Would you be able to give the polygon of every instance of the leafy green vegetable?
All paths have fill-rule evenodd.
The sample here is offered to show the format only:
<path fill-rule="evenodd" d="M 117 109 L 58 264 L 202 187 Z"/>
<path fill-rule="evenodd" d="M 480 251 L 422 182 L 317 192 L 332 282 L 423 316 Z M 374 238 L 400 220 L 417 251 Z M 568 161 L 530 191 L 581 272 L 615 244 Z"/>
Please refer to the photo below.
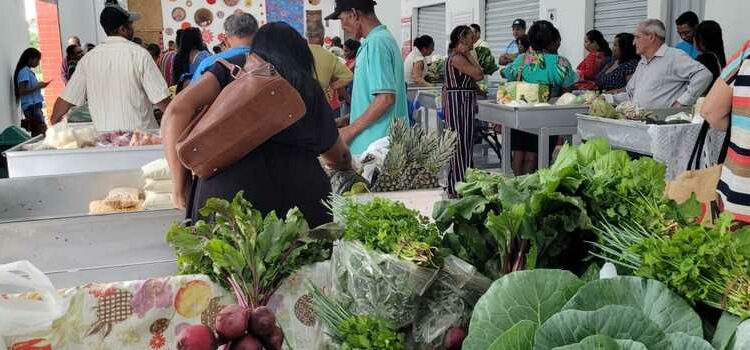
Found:
<path fill-rule="evenodd" d="M 520 321 L 527 320 L 539 325 L 562 309 L 563 305 L 573 296 L 583 283 L 572 273 L 559 270 L 541 270 L 522 271 L 509 274 L 494 282 L 488 291 L 480 299 L 475 307 L 470 324 L 468 336 L 463 345 L 464 350 L 485 350 L 501 335 Z"/>
<path fill-rule="evenodd" d="M 643 344 L 649 349 L 669 349 L 669 343 L 664 332 L 654 323 L 636 309 L 631 307 L 615 305 L 609 305 L 594 311 L 565 310 L 554 315 L 538 328 L 535 338 L 534 350 L 550 349 L 577 343 L 592 335 L 605 335 L 614 339 L 632 340 Z"/>
<path fill-rule="evenodd" d="M 351 241 L 356 240 L 362 242 L 367 248 L 394 255 L 404 260 L 416 263 L 423 266 L 435 266 L 437 255 L 437 246 L 440 240 L 440 233 L 435 225 L 428 219 L 415 210 L 409 209 L 402 203 L 377 197 L 367 203 L 359 203 L 352 199 L 337 199 L 338 203 L 334 211 L 336 218 L 341 218 L 346 227 L 343 239 Z"/>
<path fill-rule="evenodd" d="M 522 320 L 515 324 L 511 328 L 504 332 L 492 342 L 488 350 L 533 350 L 533 341 L 536 330 L 538 327 L 538 323 L 528 320 Z"/>
<path fill-rule="evenodd" d="M 481 47 L 474 48 L 477 54 L 478 62 L 482 68 L 484 75 L 491 75 L 498 71 L 499 67 L 496 62 L 495 58 L 492 54 L 489 48 L 480 46 Z"/>
<path fill-rule="evenodd" d="M 643 314 L 659 326 L 667 333 L 681 332 L 692 336 L 702 336 L 701 320 L 697 313 L 684 300 L 661 283 L 654 280 L 646 280 L 636 277 L 623 277 L 609 279 L 595 280 L 586 284 L 568 301 L 563 310 L 571 309 L 585 311 L 593 311 L 608 305 L 615 305 L 630 306 L 641 310 Z"/>
<path fill-rule="evenodd" d="M 678 333 L 667 334 L 667 338 L 669 341 L 672 349 L 680 349 L 703 350 L 713 350 L 713 348 L 710 343 L 709 343 L 702 338 L 698 336 L 693 336 L 678 332 Z"/>
<path fill-rule="evenodd" d="M 627 340 L 617 340 L 605 335 L 593 335 L 585 338 L 579 343 L 572 344 L 554 348 L 553 350 L 648 350 L 645 345 L 639 342 Z"/>
<path fill-rule="evenodd" d="M 732 349 L 735 333 L 738 326 L 742 323 L 742 319 L 736 316 L 726 312 L 724 312 L 719 320 L 714 336 L 712 340 L 712 345 L 715 349 L 719 350 Z"/>
<path fill-rule="evenodd" d="M 179 274 L 207 274 L 214 281 L 229 289 L 233 289 L 244 298 L 246 303 L 253 306 L 265 305 L 284 279 L 300 267 L 308 264 L 325 260 L 330 257 L 331 243 L 340 236 L 332 226 L 311 230 L 298 209 L 291 209 L 284 219 L 279 219 L 273 211 L 265 217 L 246 200 L 240 191 L 231 202 L 214 198 L 208 200 L 200 214 L 212 221 L 198 221 L 192 226 L 174 224 L 167 233 L 166 240 L 174 249 L 177 256 L 178 270 Z"/>
<path fill-rule="evenodd" d="M 332 337 L 342 350 L 406 350 L 403 337 L 399 334 L 384 320 L 364 315 L 354 315 L 329 298 L 315 285 L 309 282 L 309 289 L 311 293 L 314 312 L 329 329 Z"/>

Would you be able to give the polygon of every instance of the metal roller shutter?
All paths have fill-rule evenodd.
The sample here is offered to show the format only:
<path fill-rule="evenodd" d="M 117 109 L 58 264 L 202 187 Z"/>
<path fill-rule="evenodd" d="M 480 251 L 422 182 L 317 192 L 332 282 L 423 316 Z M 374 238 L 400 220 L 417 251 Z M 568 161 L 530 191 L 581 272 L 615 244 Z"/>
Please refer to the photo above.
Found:
<path fill-rule="evenodd" d="M 497 56 L 505 52 L 508 44 L 514 40 L 511 29 L 513 20 L 520 18 L 525 20 L 527 24 L 527 29 L 535 21 L 539 19 L 540 5 L 538 0 L 486 0 L 485 25 L 485 37 L 494 55 Z"/>
<path fill-rule="evenodd" d="M 446 7 L 444 3 L 442 4 L 418 8 L 417 19 L 417 36 L 426 35 L 431 36 L 435 42 L 435 53 L 442 55 L 446 55 L 447 38 L 446 29 Z"/>
<path fill-rule="evenodd" d="M 594 29 L 598 30 L 603 33 L 605 37 L 608 41 L 612 42 L 615 36 L 620 33 L 634 33 L 637 24 L 647 18 L 648 0 L 595 0 Z"/>

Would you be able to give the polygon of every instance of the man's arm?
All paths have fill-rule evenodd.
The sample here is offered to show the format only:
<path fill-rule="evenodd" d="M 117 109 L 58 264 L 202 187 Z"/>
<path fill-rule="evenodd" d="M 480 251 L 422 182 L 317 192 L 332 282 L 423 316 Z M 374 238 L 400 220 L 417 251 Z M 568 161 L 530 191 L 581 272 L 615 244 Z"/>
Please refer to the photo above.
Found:
<path fill-rule="evenodd" d="M 355 122 L 340 130 L 341 137 L 345 142 L 347 144 L 351 144 L 351 141 L 358 135 L 382 118 L 385 113 L 395 104 L 396 98 L 395 93 L 387 93 L 383 92 L 376 95 L 374 100 L 367 109 Z"/>
<path fill-rule="evenodd" d="M 62 119 L 74 105 L 66 101 L 62 97 L 58 97 L 54 105 L 52 114 L 50 118 L 50 124 L 52 125 L 56 124 L 62 120 Z"/>
<path fill-rule="evenodd" d="M 688 106 L 693 105 L 699 97 L 707 91 L 713 77 L 710 71 L 701 64 L 695 60 L 680 56 L 675 61 L 673 65 L 673 74 L 675 74 L 681 79 L 688 81 L 687 90 L 675 101 L 675 105 Z"/>
<path fill-rule="evenodd" d="M 424 67 L 424 60 L 416 62 L 415 61 L 412 73 L 412 77 L 418 86 L 423 87 L 431 87 L 432 85 L 424 79 L 423 75 Z"/>

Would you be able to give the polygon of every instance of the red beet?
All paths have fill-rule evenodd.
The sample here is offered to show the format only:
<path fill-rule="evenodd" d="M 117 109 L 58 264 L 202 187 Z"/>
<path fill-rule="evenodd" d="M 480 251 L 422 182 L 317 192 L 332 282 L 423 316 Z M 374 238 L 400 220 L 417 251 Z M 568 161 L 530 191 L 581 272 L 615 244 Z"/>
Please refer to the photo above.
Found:
<path fill-rule="evenodd" d="M 262 344 L 258 339 L 253 336 L 248 334 L 243 337 L 239 340 L 233 341 L 230 350 L 263 350 Z"/>
<path fill-rule="evenodd" d="M 212 331 L 209 327 L 202 325 L 192 325 L 186 327 L 181 330 L 176 339 L 177 347 L 178 350 L 215 350 L 217 346 L 216 340 Z"/>
<path fill-rule="evenodd" d="M 270 309 L 264 306 L 262 306 L 257 308 L 252 312 L 250 320 L 250 327 L 249 331 L 253 334 L 263 338 L 267 337 L 274 331 L 274 327 L 276 322 L 275 316 Z"/>
<path fill-rule="evenodd" d="M 245 334 L 248 327 L 250 313 L 249 310 L 237 304 L 224 307 L 218 314 L 215 321 L 215 327 L 219 336 L 230 339 L 235 339 L 240 338 Z"/>
<path fill-rule="evenodd" d="M 450 328 L 446 334 L 444 341 L 444 345 L 447 350 L 459 350 L 462 348 L 462 344 L 467 335 L 466 331 L 460 327 L 454 327 Z"/>
<path fill-rule="evenodd" d="M 283 331 L 279 326 L 275 326 L 271 334 L 264 339 L 263 338 L 263 343 L 266 350 L 282 350 L 283 343 L 284 339 L 284 335 Z"/>

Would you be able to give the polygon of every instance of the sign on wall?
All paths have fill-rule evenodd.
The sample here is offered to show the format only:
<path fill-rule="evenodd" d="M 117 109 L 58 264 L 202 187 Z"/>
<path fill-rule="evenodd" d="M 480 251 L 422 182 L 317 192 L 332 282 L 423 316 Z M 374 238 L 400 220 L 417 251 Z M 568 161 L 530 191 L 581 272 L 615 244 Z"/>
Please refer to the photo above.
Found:
<path fill-rule="evenodd" d="M 234 13 L 241 12 L 246 12 L 255 16 L 261 26 L 267 22 L 266 0 L 161 0 L 164 26 L 163 37 L 165 44 L 170 40 L 175 40 L 176 30 L 192 27 L 197 27 L 201 30 L 204 42 L 209 48 L 222 42 L 225 36 L 223 28 L 224 19 Z M 267 0 L 271 1 L 281 1 L 279 0 Z"/>

